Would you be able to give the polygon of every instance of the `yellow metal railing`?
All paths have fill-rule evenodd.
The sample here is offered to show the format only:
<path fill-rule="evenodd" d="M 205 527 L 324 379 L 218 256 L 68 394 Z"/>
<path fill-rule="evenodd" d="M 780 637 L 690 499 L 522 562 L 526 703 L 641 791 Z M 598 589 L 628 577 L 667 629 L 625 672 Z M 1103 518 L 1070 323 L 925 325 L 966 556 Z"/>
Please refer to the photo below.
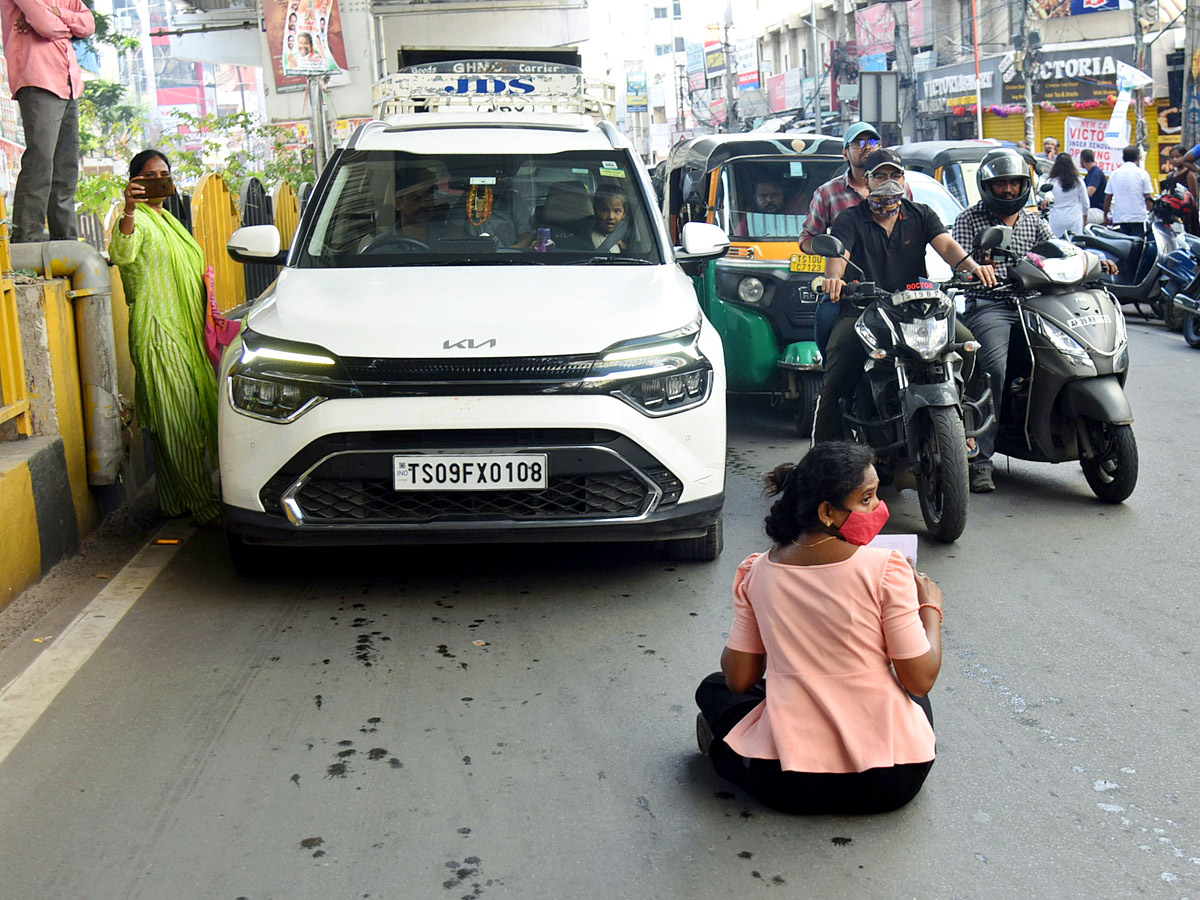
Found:
<path fill-rule="evenodd" d="M 12 264 L 9 249 L 9 229 L 3 196 L 0 196 L 0 375 L 0 423 L 15 420 L 18 433 L 27 436 L 32 434 L 32 428 L 26 386 L 23 356 L 17 311 L 15 287 L 12 278 Z"/>
<path fill-rule="evenodd" d="M 193 235 L 202 248 L 206 264 L 214 267 L 216 300 L 221 310 L 226 311 L 246 302 L 246 291 L 243 265 L 232 260 L 227 253 L 226 245 L 229 238 L 239 226 L 240 216 L 233 196 L 220 174 L 208 173 L 203 176 L 193 192 L 191 202 Z"/>
<path fill-rule="evenodd" d="M 274 189 L 272 193 L 272 206 L 274 214 L 275 223 L 280 233 L 282 247 L 290 247 L 299 223 L 299 198 L 289 183 L 281 182 Z"/>

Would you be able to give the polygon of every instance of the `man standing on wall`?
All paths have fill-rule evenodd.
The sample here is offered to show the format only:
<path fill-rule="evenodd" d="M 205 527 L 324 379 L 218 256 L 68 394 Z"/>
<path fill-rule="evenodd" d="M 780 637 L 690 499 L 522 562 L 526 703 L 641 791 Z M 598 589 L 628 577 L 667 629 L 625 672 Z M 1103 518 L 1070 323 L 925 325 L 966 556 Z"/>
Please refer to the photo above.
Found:
<path fill-rule="evenodd" d="M 45 241 L 49 222 L 49 240 L 78 238 L 74 196 L 79 172 L 78 99 L 83 91 L 83 80 L 72 39 L 90 37 L 96 29 L 91 11 L 78 0 L 0 0 L 0 23 L 13 96 L 19 105 L 27 142 L 13 196 L 13 243 Z"/>

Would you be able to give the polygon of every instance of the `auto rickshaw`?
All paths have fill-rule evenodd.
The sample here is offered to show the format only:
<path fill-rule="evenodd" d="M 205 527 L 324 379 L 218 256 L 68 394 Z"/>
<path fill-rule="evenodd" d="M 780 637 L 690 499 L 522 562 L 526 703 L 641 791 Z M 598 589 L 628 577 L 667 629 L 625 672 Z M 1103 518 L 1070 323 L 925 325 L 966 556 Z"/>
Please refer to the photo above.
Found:
<path fill-rule="evenodd" d="M 723 339 L 729 392 L 770 395 L 773 399 L 795 401 L 795 424 L 801 435 L 808 435 L 822 378 L 822 360 L 815 341 L 816 294 L 812 289 L 812 279 L 824 271 L 824 258 L 801 253 L 797 242 L 814 190 L 846 169 L 841 138 L 815 134 L 758 134 L 712 134 L 679 142 L 669 154 L 663 193 L 663 213 L 673 240 L 678 244 L 684 223 L 701 220 L 722 227 L 732 240 L 725 257 L 708 263 L 694 279 L 701 307 Z"/>
<path fill-rule="evenodd" d="M 964 207 L 968 208 L 979 201 L 976 173 L 983 158 L 988 152 L 1002 147 L 1016 150 L 1029 163 L 1032 182 L 1036 187 L 1040 180 L 1033 154 L 1012 144 L 991 139 L 972 139 L 955 141 L 925 141 L 903 144 L 894 148 L 899 154 L 906 168 L 927 174 L 943 184 Z"/>

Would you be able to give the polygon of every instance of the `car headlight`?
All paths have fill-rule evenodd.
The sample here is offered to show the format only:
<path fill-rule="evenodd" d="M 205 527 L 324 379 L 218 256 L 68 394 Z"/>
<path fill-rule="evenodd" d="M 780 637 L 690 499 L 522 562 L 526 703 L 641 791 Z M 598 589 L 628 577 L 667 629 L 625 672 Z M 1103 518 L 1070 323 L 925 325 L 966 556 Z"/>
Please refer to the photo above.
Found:
<path fill-rule="evenodd" d="M 240 355 L 230 367 L 226 381 L 229 401 L 232 407 L 241 414 L 267 421 L 282 423 L 290 423 L 327 398 L 322 388 L 340 367 L 339 361 L 331 354 L 317 346 L 277 340 L 266 337 L 244 328 L 240 336 Z"/>
<path fill-rule="evenodd" d="M 241 374 L 232 374 L 228 380 L 230 401 L 233 408 L 252 417 L 281 422 L 291 422 L 324 399 L 317 391 L 313 385 L 296 382 L 285 382 L 274 379 L 259 378 Z"/>
<path fill-rule="evenodd" d="M 1042 336 L 1064 355 L 1074 365 L 1095 370 L 1095 365 L 1088 352 L 1075 338 L 1043 317 L 1032 311 L 1026 310 L 1026 322 L 1030 330 Z"/>
<path fill-rule="evenodd" d="M 647 415 L 654 417 L 677 413 L 704 403 L 710 394 L 713 377 L 711 364 L 698 347 L 701 320 L 698 316 L 689 326 L 664 334 L 622 343 L 610 348 L 593 365 L 590 373 L 580 386 L 583 392 L 612 394 Z"/>
<path fill-rule="evenodd" d="M 933 359 L 948 341 L 948 318 L 929 318 L 908 322 L 899 322 L 905 345 L 924 359 Z"/>
<path fill-rule="evenodd" d="M 740 280 L 738 284 L 737 291 L 738 298 L 743 302 L 750 304 L 758 303 L 762 298 L 765 292 L 765 288 L 763 282 L 759 279 L 755 277 L 747 277 Z"/>

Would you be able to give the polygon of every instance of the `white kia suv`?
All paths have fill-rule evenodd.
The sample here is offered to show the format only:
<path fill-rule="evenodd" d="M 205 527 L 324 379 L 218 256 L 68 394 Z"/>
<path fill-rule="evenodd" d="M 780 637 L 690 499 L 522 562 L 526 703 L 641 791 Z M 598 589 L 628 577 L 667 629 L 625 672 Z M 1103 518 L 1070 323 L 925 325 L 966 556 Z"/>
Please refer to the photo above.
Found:
<path fill-rule="evenodd" d="M 275 226 L 243 227 L 229 241 L 230 254 L 242 262 L 284 264 L 274 285 L 252 305 L 221 365 L 220 474 L 227 537 L 238 564 L 254 564 L 259 544 L 583 541 L 663 541 L 677 559 L 714 559 L 720 551 L 726 444 L 724 367 L 720 337 L 701 315 L 687 270 L 723 253 L 729 240 L 712 225 L 688 224 L 679 247 L 672 247 L 657 213 L 648 175 L 627 140 L 610 125 L 581 115 L 415 114 L 363 125 L 327 165 L 307 204 L 290 251 L 281 251 Z"/>

